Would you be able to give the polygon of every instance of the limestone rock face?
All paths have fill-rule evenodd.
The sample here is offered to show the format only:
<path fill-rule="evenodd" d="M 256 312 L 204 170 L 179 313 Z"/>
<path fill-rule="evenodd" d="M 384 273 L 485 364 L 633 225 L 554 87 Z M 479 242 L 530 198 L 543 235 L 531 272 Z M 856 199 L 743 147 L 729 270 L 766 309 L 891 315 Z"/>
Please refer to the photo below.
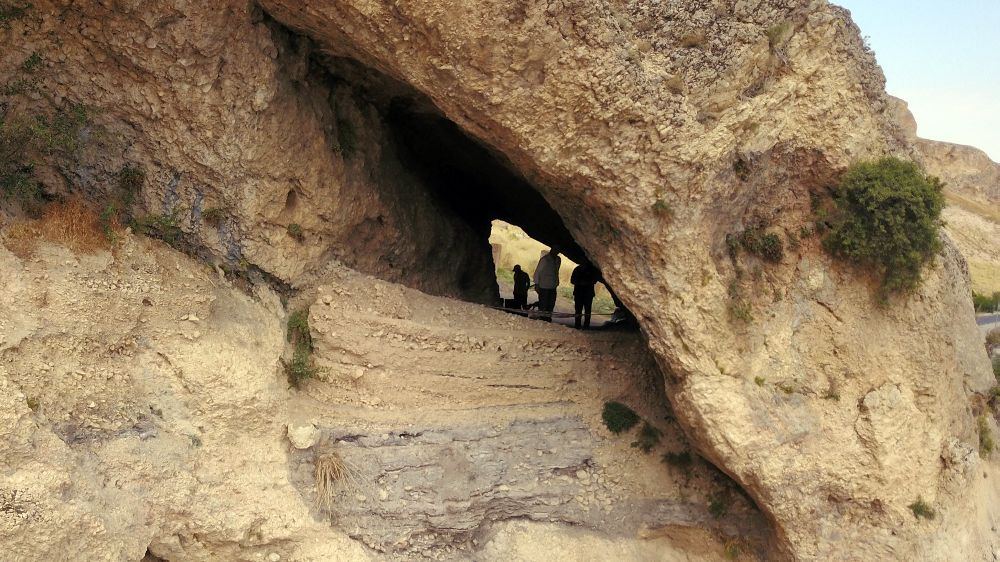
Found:
<path fill-rule="evenodd" d="M 810 197 L 854 159 L 911 150 L 891 114 L 881 73 L 846 13 L 822 0 L 764 0 L 597 3 L 589 1 L 307 0 L 196 3 L 179 1 L 88 3 L 46 0 L 0 31 L 3 76 L 13 80 L 32 51 L 44 54 L 39 94 L 17 97 L 16 108 L 81 101 L 97 109 L 93 142 L 50 174 L 53 192 L 82 188 L 98 201 L 123 164 L 141 164 L 149 175 L 141 197 L 147 211 L 177 214 L 187 238 L 219 260 L 248 264 L 292 285 L 307 285 L 334 256 L 357 269 L 430 292 L 485 301 L 492 289 L 486 233 L 430 194 L 426 183 L 406 166 L 385 119 L 394 98 L 420 99 L 479 142 L 537 189 L 637 318 L 663 375 L 673 411 L 697 450 L 740 483 L 774 526 L 771 559 L 840 560 L 983 559 L 997 546 L 979 457 L 973 406 L 993 382 L 972 317 L 965 260 L 948 244 L 918 293 L 882 309 L 873 305 L 871 278 L 831 261 L 802 226 L 811 221 Z M 143 544 L 169 560 L 256 559 L 270 543 L 329 550 L 298 554 L 304 560 L 366 553 L 312 518 L 287 472 L 286 437 L 274 375 L 283 334 L 276 315 L 223 291 L 198 307 L 174 293 L 170 311 L 212 319 L 210 331 L 190 321 L 143 336 L 164 338 L 135 345 L 149 396 L 91 396 L 66 373 L 66 399 L 42 410 L 65 425 L 38 424 L 17 393 L 4 391 L 3 460 L 23 467 L 41 457 L 45 470 L 17 472 L 44 503 L 69 494 L 76 507 L 114 505 L 119 489 L 140 490 L 122 501 L 129 509 L 101 519 L 96 508 L 70 520 L 93 520 L 93 533 L 34 538 L 19 526 L 16 546 L 31 560 L 35 544 L 87 552 L 112 543 L 124 559 L 140 554 Z M 43 356 L 46 334 L 70 338 L 69 350 L 89 345 L 84 328 L 57 328 L 6 299 L 4 353 L 19 358 L 21 340 Z M 726 237 L 757 224 L 780 236 L 787 249 L 778 264 L 727 250 Z M 113 468 L 102 481 L 85 479 L 91 455 L 103 448 L 169 447 L 168 451 L 106 457 Z M 5 282 L 26 288 L 50 271 L 20 273 L 24 265 L 3 253 Z M 143 440 L 145 418 L 157 415 L 175 425 L 169 445 Z M 156 502 L 134 501 L 147 482 L 137 474 L 175 483 Z M 33 392 L 34 361 L 1 378 Z M 915 520 L 907 506 L 921 497 L 943 515 L 932 521 Z M 251 374 L 247 385 L 229 379 L 227 357 Z M 197 463 L 211 464 L 218 485 L 201 487 Z M 104 415 L 91 423 L 71 417 L 91 404 Z M 202 216 L 210 208 L 222 210 L 223 219 L 209 229 Z M 127 325 L 141 323 L 141 306 L 130 301 Z M 154 530 L 145 517 L 161 517 L 174 527 Z M 222 477 L 235 457 L 241 480 Z M 305 231 L 302 243 L 290 236 L 290 223 Z M 215 294 L 212 282 L 200 277 L 203 294 Z M 238 499 L 247 489 L 258 495 L 251 504 Z M 346 58 L 357 71 L 337 74 Z M 139 261 L 139 269 L 174 267 Z M 573 425 L 552 430 L 577 436 Z M 537 465 L 518 475 L 529 482 Z M 231 413 L 254 413 L 234 423 Z M 32 443 L 52 444 L 35 454 Z"/>
<path fill-rule="evenodd" d="M 420 179 L 402 165 L 380 109 L 359 83 L 348 84 L 315 67 L 314 48 L 308 39 L 290 36 L 246 3 L 120 2 L 108 7 L 98 2 L 81 9 L 70 2 L 36 1 L 25 17 L 0 28 L 0 40 L 5 45 L 0 66 L 6 85 L 28 80 L 35 84 L 27 94 L 6 99 L 12 113 L 29 113 L 51 99 L 56 106 L 80 103 L 92 109 L 92 122 L 84 132 L 84 149 L 47 176 L 49 192 L 83 191 L 99 203 L 114 186 L 119 169 L 127 165 L 144 168 L 147 178 L 139 212 L 173 216 L 187 239 L 235 269 L 249 264 L 288 283 L 297 284 L 310 269 L 332 257 L 363 270 L 431 292 L 491 303 L 496 291 L 488 250 L 488 230 L 477 232 L 426 196 Z M 43 58 L 41 66 L 28 75 L 20 67 L 34 52 Z M 303 236 L 298 242 L 287 227 L 298 224 Z M 431 267 L 446 262 L 453 267 Z"/>
<path fill-rule="evenodd" d="M 873 306 L 869 280 L 827 260 L 815 238 L 800 238 L 800 226 L 809 220 L 809 195 L 854 159 L 906 151 L 905 140 L 888 112 L 882 75 L 845 12 L 824 2 L 632 2 L 621 6 L 583 2 L 441 2 L 414 0 L 395 3 L 263 0 L 265 11 L 330 51 L 362 61 L 424 93 L 465 131 L 504 154 L 536 185 L 640 321 L 668 381 L 667 391 L 678 415 L 701 451 L 741 482 L 773 521 L 780 555 L 798 559 L 860 560 L 951 557 L 946 547 L 927 547 L 952 541 L 944 524 L 918 525 L 906 506 L 921 496 L 947 512 L 964 513 L 977 501 L 967 491 L 972 466 L 941 467 L 942 450 L 954 442 L 977 442 L 969 400 L 992 383 L 973 323 L 964 260 L 952 249 L 939 259 L 919 294 L 883 310 Z M 750 257 L 727 258 L 724 239 L 753 223 L 762 223 L 789 243 L 780 265 L 766 265 Z M 745 294 L 754 318 L 746 324 L 728 318 L 732 293 Z M 752 281 L 737 279 L 737 267 L 755 272 Z"/>

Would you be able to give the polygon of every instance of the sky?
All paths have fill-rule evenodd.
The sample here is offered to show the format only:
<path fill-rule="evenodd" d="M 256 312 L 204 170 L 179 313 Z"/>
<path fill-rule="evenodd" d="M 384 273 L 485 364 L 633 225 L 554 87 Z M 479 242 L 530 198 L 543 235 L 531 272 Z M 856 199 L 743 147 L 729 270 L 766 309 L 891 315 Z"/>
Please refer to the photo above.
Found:
<path fill-rule="evenodd" d="M 918 124 L 918 136 L 925 138 L 975 146 L 987 152 L 994 161 L 1000 162 L 1000 0 L 831 0 L 851 11 L 853 18 L 869 41 L 886 76 L 888 93 L 907 101 Z"/>

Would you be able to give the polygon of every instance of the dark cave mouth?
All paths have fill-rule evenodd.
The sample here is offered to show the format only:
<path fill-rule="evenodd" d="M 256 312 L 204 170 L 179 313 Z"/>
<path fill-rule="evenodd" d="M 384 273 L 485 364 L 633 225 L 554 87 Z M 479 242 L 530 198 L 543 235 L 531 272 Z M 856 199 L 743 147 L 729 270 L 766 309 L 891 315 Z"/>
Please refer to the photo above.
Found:
<path fill-rule="evenodd" d="M 413 195 L 429 197 L 448 218 L 469 227 L 456 232 L 456 236 L 475 238 L 467 241 L 481 255 L 453 267 L 468 268 L 454 275 L 452 296 L 479 304 L 496 305 L 503 303 L 497 276 L 502 264 L 496 263 L 489 240 L 493 221 L 502 221 L 520 228 L 531 238 L 548 248 L 556 247 L 564 257 L 578 264 L 589 264 L 599 268 L 573 236 L 562 217 L 546 199 L 542 190 L 523 175 L 504 154 L 469 134 L 451 120 L 426 96 L 408 85 L 353 59 L 313 51 L 309 58 L 314 72 L 322 73 L 333 89 L 347 86 L 357 100 L 376 108 L 394 155 L 405 169 L 419 180 L 416 185 L 425 192 Z M 569 272 L 565 272 L 560 296 L 569 300 L 572 311 L 572 286 L 568 285 Z M 624 307 L 606 284 L 605 301 L 612 301 L 626 314 Z M 530 274 L 535 268 L 538 256 L 532 261 L 519 264 Z M 341 118 L 333 108 L 339 131 Z M 489 285 L 495 289 L 482 291 L 476 288 Z M 302 41 L 301 37 L 291 32 L 294 41 Z M 425 248 L 430 256 L 434 248 Z M 611 316 L 605 311 L 605 319 Z"/>
<path fill-rule="evenodd" d="M 563 314 L 573 311 L 573 288 L 568 283 L 573 267 L 578 264 L 595 265 L 572 235 L 561 217 L 542 195 L 540 191 L 518 172 L 506 157 L 473 138 L 434 108 L 397 98 L 390 103 L 387 119 L 405 164 L 420 176 L 432 196 L 473 228 L 488 237 L 494 232 L 496 223 L 505 223 L 522 231 L 526 237 L 536 242 L 539 253 L 517 263 L 531 275 L 543 249 L 557 248 L 564 259 L 557 304 Z M 610 320 L 616 308 L 622 309 L 616 319 L 631 320 L 631 316 L 605 281 L 598 284 L 593 324 L 599 327 L 604 320 Z M 501 304 L 511 297 L 504 281 L 512 264 L 506 264 L 491 242 L 492 260 L 500 291 L 496 301 Z M 634 321 L 621 324 L 634 327 Z"/>

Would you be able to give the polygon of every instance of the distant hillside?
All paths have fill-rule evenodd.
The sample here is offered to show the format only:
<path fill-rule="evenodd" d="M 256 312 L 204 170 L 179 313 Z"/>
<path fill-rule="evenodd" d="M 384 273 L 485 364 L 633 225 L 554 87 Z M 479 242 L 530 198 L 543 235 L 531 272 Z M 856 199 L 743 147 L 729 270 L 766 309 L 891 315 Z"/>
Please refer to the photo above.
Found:
<path fill-rule="evenodd" d="M 928 172 L 939 177 L 948 184 L 949 190 L 962 196 L 1000 204 L 1000 164 L 993 162 L 986 153 L 974 147 L 920 138 L 917 134 L 918 126 L 905 101 L 898 98 L 889 97 L 893 105 L 891 109 L 904 132 L 919 151 Z"/>
<path fill-rule="evenodd" d="M 944 213 L 945 229 L 968 260 L 973 290 L 987 294 L 1000 290 L 1000 164 L 992 161 L 986 153 L 974 147 L 924 139 L 917 136 L 917 124 L 905 101 L 898 98 L 890 97 L 895 118 L 918 152 L 928 172 L 941 178 L 946 184 L 945 194 L 948 206 Z"/>

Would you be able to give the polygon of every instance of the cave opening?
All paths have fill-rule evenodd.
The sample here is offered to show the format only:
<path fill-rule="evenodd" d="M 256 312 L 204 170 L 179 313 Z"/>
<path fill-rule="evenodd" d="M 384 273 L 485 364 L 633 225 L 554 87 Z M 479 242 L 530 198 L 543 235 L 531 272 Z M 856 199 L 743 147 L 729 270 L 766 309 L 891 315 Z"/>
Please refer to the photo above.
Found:
<path fill-rule="evenodd" d="M 506 157 L 471 137 L 431 105 L 412 98 L 395 98 L 389 106 L 388 122 L 400 148 L 400 155 L 406 165 L 421 177 L 433 197 L 468 224 L 478 235 L 490 239 L 486 251 L 492 251 L 492 263 L 498 286 L 494 300 L 502 306 L 512 298 L 513 266 L 518 265 L 531 276 L 541 256 L 550 248 L 558 248 L 563 260 L 559 273 L 560 283 L 557 293 L 556 310 L 558 322 L 573 324 L 573 287 L 569 281 L 575 266 L 586 264 L 599 269 L 569 231 L 562 218 L 535 187 L 515 169 Z M 606 320 L 611 325 L 634 326 L 631 317 L 605 280 L 596 285 L 593 326 L 601 326 Z M 538 298 L 533 288 L 528 298 L 528 304 L 538 303 Z"/>

